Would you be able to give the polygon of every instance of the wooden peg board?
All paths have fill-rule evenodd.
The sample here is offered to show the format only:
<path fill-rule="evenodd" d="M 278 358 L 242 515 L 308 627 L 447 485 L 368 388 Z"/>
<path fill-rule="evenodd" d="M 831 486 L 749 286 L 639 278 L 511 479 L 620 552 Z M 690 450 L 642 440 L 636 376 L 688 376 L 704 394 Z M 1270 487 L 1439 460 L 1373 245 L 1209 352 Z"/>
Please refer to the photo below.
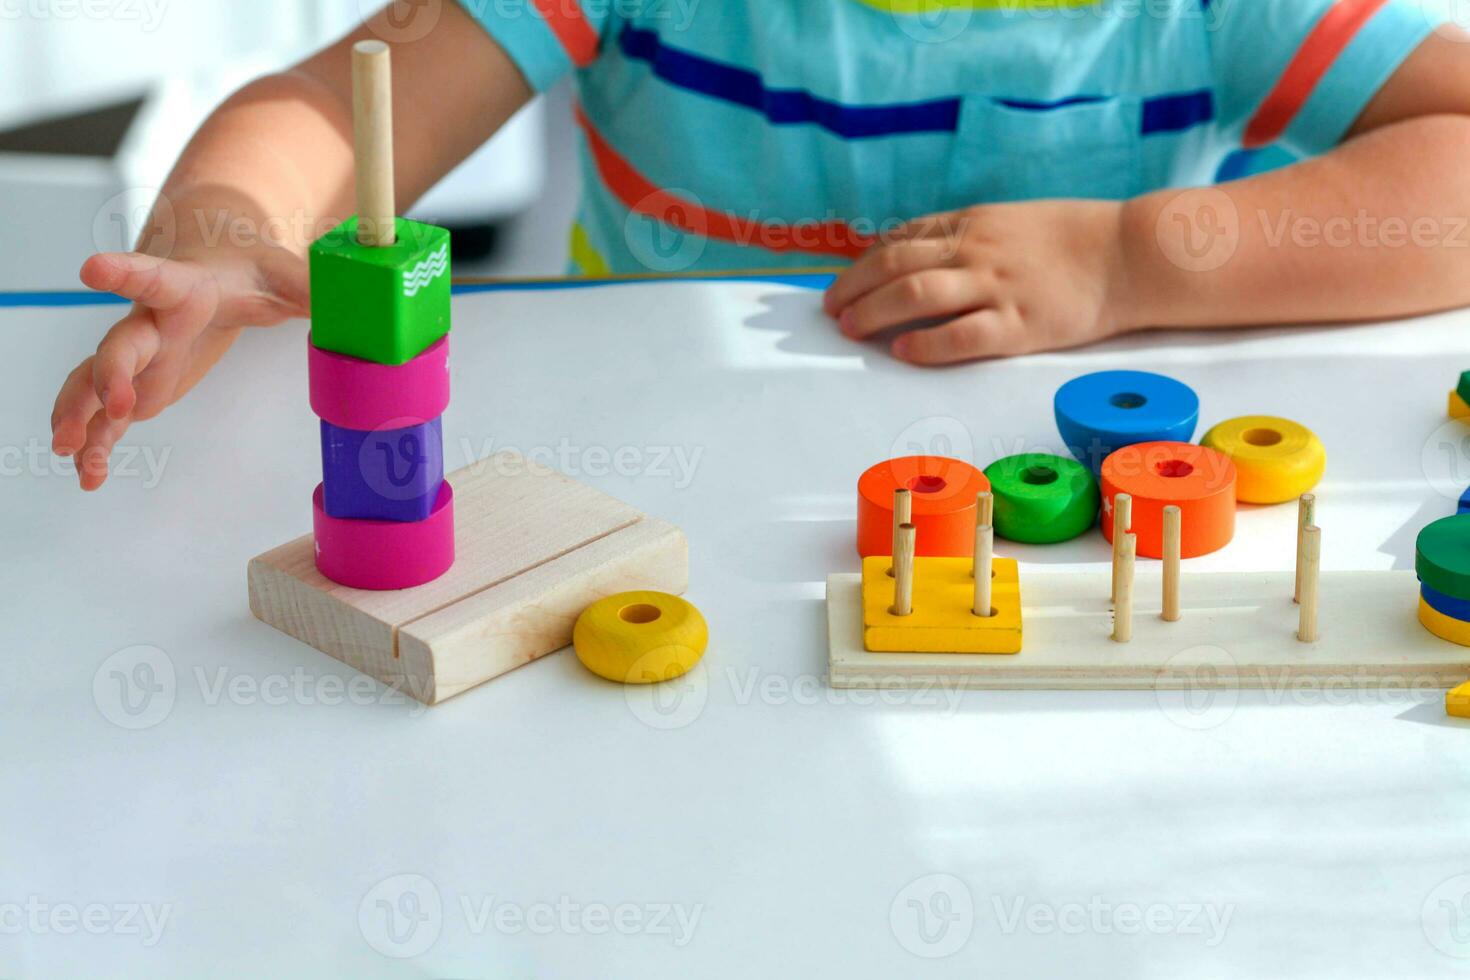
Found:
<path fill-rule="evenodd" d="M 1158 575 L 1139 577 L 1131 642 L 1113 642 L 1108 572 L 1021 571 L 1024 645 L 1017 655 L 870 653 L 862 645 L 861 576 L 837 573 L 828 578 L 829 682 L 834 688 L 1105 689 L 1167 689 L 1221 687 L 1289 689 L 1292 684 L 1307 682 L 1354 688 L 1452 687 L 1470 678 L 1470 649 L 1437 639 L 1417 622 L 1418 582 L 1412 571 L 1323 572 L 1320 581 L 1320 640 L 1309 644 L 1296 640 L 1299 608 L 1292 600 L 1294 572 L 1189 574 L 1182 578 L 1181 621 L 1170 623 L 1160 619 Z"/>
<path fill-rule="evenodd" d="M 351 589 L 328 580 L 315 568 L 312 536 L 308 534 L 254 558 L 248 568 L 250 608 L 258 619 L 425 703 L 434 704 L 569 644 L 575 619 L 593 601 L 616 592 L 645 589 L 682 594 L 688 579 L 688 544 L 681 530 L 567 477 L 504 452 L 447 476 L 455 491 L 456 561 L 441 578 L 417 588 L 380 592 Z"/>

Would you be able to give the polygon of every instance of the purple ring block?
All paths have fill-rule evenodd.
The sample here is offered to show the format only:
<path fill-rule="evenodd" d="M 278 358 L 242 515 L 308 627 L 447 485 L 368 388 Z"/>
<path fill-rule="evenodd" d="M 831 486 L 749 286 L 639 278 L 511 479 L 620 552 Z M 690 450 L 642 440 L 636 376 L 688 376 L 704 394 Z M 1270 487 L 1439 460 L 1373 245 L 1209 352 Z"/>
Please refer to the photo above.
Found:
<path fill-rule="evenodd" d="M 358 430 L 339 427 L 325 421 L 320 421 L 323 475 L 323 508 L 328 516 L 340 519 L 365 519 L 411 522 L 429 518 L 444 478 L 441 418 L 423 423 L 375 430 Z"/>

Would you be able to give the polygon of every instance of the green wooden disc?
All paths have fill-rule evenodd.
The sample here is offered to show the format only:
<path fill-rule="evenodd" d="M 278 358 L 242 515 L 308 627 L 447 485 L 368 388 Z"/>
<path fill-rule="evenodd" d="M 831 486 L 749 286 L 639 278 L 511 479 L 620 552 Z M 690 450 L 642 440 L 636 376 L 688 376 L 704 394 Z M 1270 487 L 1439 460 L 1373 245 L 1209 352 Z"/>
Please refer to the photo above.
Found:
<path fill-rule="evenodd" d="M 1001 458 L 983 471 L 991 483 L 994 500 L 994 530 L 1001 537 L 1021 543 L 1054 543 L 1069 540 L 1083 534 L 1095 525 L 1100 504 L 1099 488 L 1091 472 L 1076 460 L 1048 454 L 1030 453 Z"/>
<path fill-rule="evenodd" d="M 1443 518 L 1423 527 L 1416 541 L 1416 572 L 1421 582 L 1436 591 L 1455 598 L 1470 600 L 1470 513 Z"/>

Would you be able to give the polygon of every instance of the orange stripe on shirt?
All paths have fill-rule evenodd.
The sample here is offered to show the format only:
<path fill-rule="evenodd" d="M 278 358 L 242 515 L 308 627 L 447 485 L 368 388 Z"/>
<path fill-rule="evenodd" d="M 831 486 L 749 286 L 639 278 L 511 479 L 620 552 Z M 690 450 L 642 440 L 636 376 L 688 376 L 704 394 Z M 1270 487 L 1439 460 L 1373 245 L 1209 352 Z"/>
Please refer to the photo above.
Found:
<path fill-rule="evenodd" d="M 1339 0 L 1323 16 L 1307 37 L 1275 86 L 1247 125 L 1242 145 L 1248 149 L 1259 148 L 1275 141 L 1283 134 L 1337 58 L 1372 16 L 1386 4 L 1387 0 Z"/>
<path fill-rule="evenodd" d="M 585 135 L 593 161 L 603 182 L 625 207 L 687 233 L 781 253 L 794 252 L 838 256 L 854 260 L 876 241 L 876 236 L 858 233 L 843 221 L 768 222 L 748 220 L 727 212 L 711 210 L 659 188 L 640 173 L 595 130 L 581 107 L 576 105 L 575 116 Z"/>
<path fill-rule="evenodd" d="M 596 57 L 599 44 L 598 34 L 587 21 L 579 0 L 534 0 L 535 7 L 552 31 L 574 65 L 580 68 L 591 64 Z"/>

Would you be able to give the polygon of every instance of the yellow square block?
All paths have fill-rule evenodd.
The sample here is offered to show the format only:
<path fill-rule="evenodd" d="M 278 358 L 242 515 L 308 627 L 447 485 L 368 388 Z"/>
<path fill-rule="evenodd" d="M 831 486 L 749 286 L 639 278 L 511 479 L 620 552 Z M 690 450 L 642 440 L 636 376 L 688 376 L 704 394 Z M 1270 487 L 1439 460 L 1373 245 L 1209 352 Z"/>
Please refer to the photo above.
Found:
<path fill-rule="evenodd" d="M 1448 416 L 1452 419 L 1470 420 L 1470 405 L 1459 394 L 1456 390 L 1450 390 L 1448 401 Z"/>
<path fill-rule="evenodd" d="M 1446 692 L 1445 707 L 1448 715 L 1464 718 L 1470 718 L 1470 680 Z"/>
<path fill-rule="evenodd" d="M 862 579 L 864 646 L 870 652 L 1015 654 L 1022 650 L 1022 622 L 1018 567 L 1015 559 L 993 558 L 992 604 L 997 613 L 987 618 L 973 614 L 972 558 L 924 557 L 915 558 L 912 613 L 903 617 L 892 615 L 894 580 L 888 573 L 892 563 L 889 556 L 874 556 L 863 560 Z"/>

